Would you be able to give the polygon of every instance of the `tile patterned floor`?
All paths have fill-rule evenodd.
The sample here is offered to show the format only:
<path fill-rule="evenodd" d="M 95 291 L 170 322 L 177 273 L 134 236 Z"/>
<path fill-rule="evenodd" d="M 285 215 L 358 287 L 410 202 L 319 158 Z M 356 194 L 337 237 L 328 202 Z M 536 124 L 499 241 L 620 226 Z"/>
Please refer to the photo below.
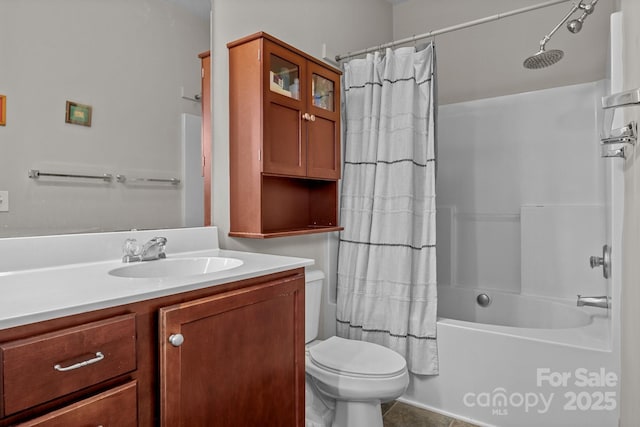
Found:
<path fill-rule="evenodd" d="M 476 426 L 447 416 L 416 407 L 400 402 L 395 401 L 386 403 L 382 405 L 383 419 L 383 423 L 384 427 L 476 427 Z"/>

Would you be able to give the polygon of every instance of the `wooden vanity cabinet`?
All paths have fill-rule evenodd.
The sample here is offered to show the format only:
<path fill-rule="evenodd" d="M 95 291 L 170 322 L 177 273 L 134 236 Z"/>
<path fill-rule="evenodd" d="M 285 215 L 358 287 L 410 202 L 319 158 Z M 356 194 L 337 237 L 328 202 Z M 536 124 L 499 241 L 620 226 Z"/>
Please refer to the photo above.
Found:
<path fill-rule="evenodd" d="M 204 425 L 239 426 L 302 426 L 304 422 L 304 279 L 290 277 L 160 309 L 160 335 L 161 425 L 166 427 Z"/>
<path fill-rule="evenodd" d="M 229 61 L 230 179 L 230 205 L 231 217 L 230 236 L 260 238 L 274 237 L 342 230 L 338 225 L 337 199 L 340 171 L 340 71 L 262 31 L 228 44 Z"/>
<path fill-rule="evenodd" d="M 45 427 L 96 425 L 119 427 L 138 426 L 173 426 L 213 425 L 220 426 L 261 425 L 244 420 L 275 420 L 273 425 L 304 426 L 304 268 L 286 271 L 120 306 L 0 330 L 0 427 L 19 425 Z M 167 336 L 183 333 L 184 343 L 178 347 L 171 346 Z M 78 366 L 89 359 L 93 362 Z"/>

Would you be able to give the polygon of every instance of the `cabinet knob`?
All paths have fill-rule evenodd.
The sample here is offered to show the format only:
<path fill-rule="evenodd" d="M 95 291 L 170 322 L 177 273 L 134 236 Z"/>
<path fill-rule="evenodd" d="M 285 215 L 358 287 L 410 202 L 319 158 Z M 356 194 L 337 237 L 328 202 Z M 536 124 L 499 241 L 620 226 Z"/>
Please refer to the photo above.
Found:
<path fill-rule="evenodd" d="M 311 114 L 309 118 L 310 121 L 314 122 L 316 118 L 315 115 Z"/>
<path fill-rule="evenodd" d="M 303 113 L 302 118 L 304 120 L 308 121 L 310 120 L 310 116 L 309 113 Z"/>
<path fill-rule="evenodd" d="M 169 342 L 172 346 L 177 347 L 181 346 L 184 342 L 184 338 L 183 335 L 178 333 L 179 334 L 172 334 L 168 339 Z"/>

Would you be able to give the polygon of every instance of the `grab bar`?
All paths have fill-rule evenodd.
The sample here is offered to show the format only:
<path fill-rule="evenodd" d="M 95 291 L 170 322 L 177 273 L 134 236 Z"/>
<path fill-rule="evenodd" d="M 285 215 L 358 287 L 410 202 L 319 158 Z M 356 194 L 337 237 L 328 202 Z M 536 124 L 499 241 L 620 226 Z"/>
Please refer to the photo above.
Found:
<path fill-rule="evenodd" d="M 106 182 L 111 182 L 113 178 L 112 174 L 92 175 L 76 174 L 64 173 L 42 172 L 37 169 L 29 169 L 28 174 L 29 178 L 36 179 L 45 176 L 52 177 L 73 178 L 94 179 L 98 179 L 103 180 Z"/>
<path fill-rule="evenodd" d="M 177 178 L 144 178 L 140 177 L 132 178 L 128 178 L 124 175 L 119 174 L 115 176 L 119 183 L 135 182 L 148 183 L 169 183 L 175 185 L 180 184 L 181 180 Z"/>
<path fill-rule="evenodd" d="M 601 135 L 601 157 L 608 158 L 616 157 L 626 159 L 625 145 L 635 145 L 637 140 L 637 121 L 632 121 L 623 127 L 615 129 L 611 129 L 617 107 L 636 106 L 640 105 L 640 88 L 613 94 L 601 98 L 602 107 L 605 111 L 603 115 L 603 131 Z"/>
<path fill-rule="evenodd" d="M 636 139 L 635 137 L 627 136 L 619 136 L 617 137 L 610 137 L 601 139 L 601 143 L 604 144 L 612 144 L 623 143 L 630 144 L 634 145 L 636 143 Z"/>
<path fill-rule="evenodd" d="M 37 169 L 29 169 L 28 174 L 29 178 L 36 179 L 43 177 L 77 178 L 84 179 L 98 179 L 107 182 L 111 182 L 113 179 L 113 175 L 107 173 L 100 175 L 91 175 L 67 173 L 44 172 Z M 116 177 L 117 182 L 122 183 L 133 182 L 144 183 L 168 183 L 174 185 L 180 184 L 181 180 L 177 178 L 142 178 L 144 177 L 129 178 L 121 174 L 117 174 Z"/>
<path fill-rule="evenodd" d="M 601 139 L 601 144 L 613 144 L 620 143 L 635 144 L 637 139 L 637 124 L 635 121 L 631 121 L 625 126 L 620 128 L 612 129 L 607 136 L 603 136 Z"/>

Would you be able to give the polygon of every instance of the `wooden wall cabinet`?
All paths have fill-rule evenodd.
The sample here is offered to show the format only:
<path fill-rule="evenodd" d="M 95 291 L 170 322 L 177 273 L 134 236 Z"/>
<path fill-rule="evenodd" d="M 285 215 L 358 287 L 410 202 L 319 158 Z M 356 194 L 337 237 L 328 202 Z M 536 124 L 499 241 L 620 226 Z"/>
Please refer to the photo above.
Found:
<path fill-rule="evenodd" d="M 230 202 L 231 223 L 230 236 L 260 238 L 274 237 L 342 230 L 338 225 L 337 199 L 340 174 L 340 71 L 265 33 L 260 32 L 228 44 L 229 53 L 230 177 Z"/>
<path fill-rule="evenodd" d="M 266 425 L 303 427 L 304 423 L 304 268 L 287 271 L 101 310 L 0 330 L 0 426 L 59 427 L 93 425 L 120 427 L 186 426 L 230 426 Z M 185 342 L 177 346 L 170 344 L 169 336 L 182 333 Z M 95 362 L 70 369 L 66 369 L 88 360 Z"/>

